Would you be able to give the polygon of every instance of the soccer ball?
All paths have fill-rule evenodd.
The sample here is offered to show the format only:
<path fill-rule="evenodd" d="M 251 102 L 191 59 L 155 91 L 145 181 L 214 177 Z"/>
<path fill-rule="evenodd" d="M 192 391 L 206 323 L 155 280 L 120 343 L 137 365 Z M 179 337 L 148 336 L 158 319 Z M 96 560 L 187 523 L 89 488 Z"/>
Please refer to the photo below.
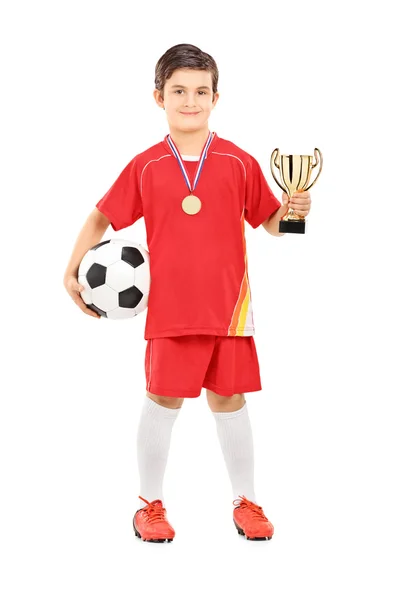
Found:
<path fill-rule="evenodd" d="M 128 240 L 118 239 L 110 239 L 99 243 L 90 249 L 83 258 L 78 269 L 78 281 L 84 288 L 80 295 L 88 307 L 101 316 L 111 319 L 120 319 L 134 317 L 147 308 L 150 285 L 150 278 L 149 255 L 148 251 L 140 245 Z"/>

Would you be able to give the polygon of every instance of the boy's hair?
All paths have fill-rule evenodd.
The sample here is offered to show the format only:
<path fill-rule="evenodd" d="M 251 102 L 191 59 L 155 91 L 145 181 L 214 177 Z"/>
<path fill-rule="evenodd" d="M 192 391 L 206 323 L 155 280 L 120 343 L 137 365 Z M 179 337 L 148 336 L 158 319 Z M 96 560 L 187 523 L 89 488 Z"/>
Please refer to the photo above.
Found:
<path fill-rule="evenodd" d="M 164 88 L 166 80 L 170 78 L 175 70 L 185 68 L 209 71 L 212 76 L 212 81 L 213 99 L 218 87 L 218 82 L 219 72 L 215 61 L 212 56 L 204 52 L 199 48 L 190 44 L 178 44 L 168 49 L 158 61 L 155 70 L 155 88 L 160 91 L 162 98 L 164 98 Z"/>

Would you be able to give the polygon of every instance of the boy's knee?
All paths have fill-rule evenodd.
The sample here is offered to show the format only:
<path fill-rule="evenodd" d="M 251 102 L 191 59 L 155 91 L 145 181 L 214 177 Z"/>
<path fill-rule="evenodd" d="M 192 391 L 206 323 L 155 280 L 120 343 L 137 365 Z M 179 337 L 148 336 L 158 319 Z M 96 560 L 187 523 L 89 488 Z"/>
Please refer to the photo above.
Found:
<path fill-rule="evenodd" d="M 231 396 L 222 396 L 210 390 L 206 389 L 206 394 L 208 403 L 210 408 L 212 412 L 229 412 L 238 410 L 244 406 L 245 402 L 245 397 L 243 393 L 239 394 L 235 394 Z"/>
<path fill-rule="evenodd" d="M 152 392 L 147 392 L 147 397 L 148 397 L 158 404 L 167 408 L 179 408 L 182 406 L 184 399 L 177 397 L 163 396 L 151 393 Z"/>

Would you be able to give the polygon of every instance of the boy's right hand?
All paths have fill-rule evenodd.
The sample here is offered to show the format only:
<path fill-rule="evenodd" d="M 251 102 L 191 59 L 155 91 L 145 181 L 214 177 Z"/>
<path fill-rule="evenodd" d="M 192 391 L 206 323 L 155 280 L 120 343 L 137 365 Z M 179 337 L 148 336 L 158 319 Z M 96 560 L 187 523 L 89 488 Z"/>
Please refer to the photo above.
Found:
<path fill-rule="evenodd" d="M 87 307 L 80 294 L 80 293 L 84 288 L 78 281 L 75 276 L 71 275 L 64 278 L 64 285 L 67 291 L 73 300 L 83 312 L 91 316 L 99 319 L 102 318 L 98 314 Z"/>

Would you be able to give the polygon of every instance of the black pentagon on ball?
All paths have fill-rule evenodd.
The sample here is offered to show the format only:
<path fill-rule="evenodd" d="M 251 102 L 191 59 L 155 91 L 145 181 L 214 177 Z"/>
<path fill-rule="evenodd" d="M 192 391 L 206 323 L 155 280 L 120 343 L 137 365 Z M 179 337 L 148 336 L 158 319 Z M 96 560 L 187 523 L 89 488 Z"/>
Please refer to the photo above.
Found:
<path fill-rule="evenodd" d="M 110 243 L 111 240 L 108 240 L 100 242 L 91 248 L 91 250 L 95 250 L 102 246 L 102 245 Z"/>
<path fill-rule="evenodd" d="M 139 303 L 143 296 L 143 293 L 135 286 L 133 286 L 119 293 L 119 306 L 125 308 L 135 308 Z"/>
<path fill-rule="evenodd" d="M 86 278 L 90 287 L 93 289 L 100 286 L 104 284 L 106 279 L 106 267 L 97 263 L 93 263 L 86 274 Z"/>
<path fill-rule="evenodd" d="M 107 318 L 107 313 L 102 310 L 95 305 L 93 304 L 87 304 L 86 306 L 95 312 L 99 315 Z"/>
<path fill-rule="evenodd" d="M 132 267 L 136 268 L 145 262 L 142 254 L 139 249 L 134 247 L 127 246 L 122 248 L 121 259 L 126 262 L 132 265 Z"/>

